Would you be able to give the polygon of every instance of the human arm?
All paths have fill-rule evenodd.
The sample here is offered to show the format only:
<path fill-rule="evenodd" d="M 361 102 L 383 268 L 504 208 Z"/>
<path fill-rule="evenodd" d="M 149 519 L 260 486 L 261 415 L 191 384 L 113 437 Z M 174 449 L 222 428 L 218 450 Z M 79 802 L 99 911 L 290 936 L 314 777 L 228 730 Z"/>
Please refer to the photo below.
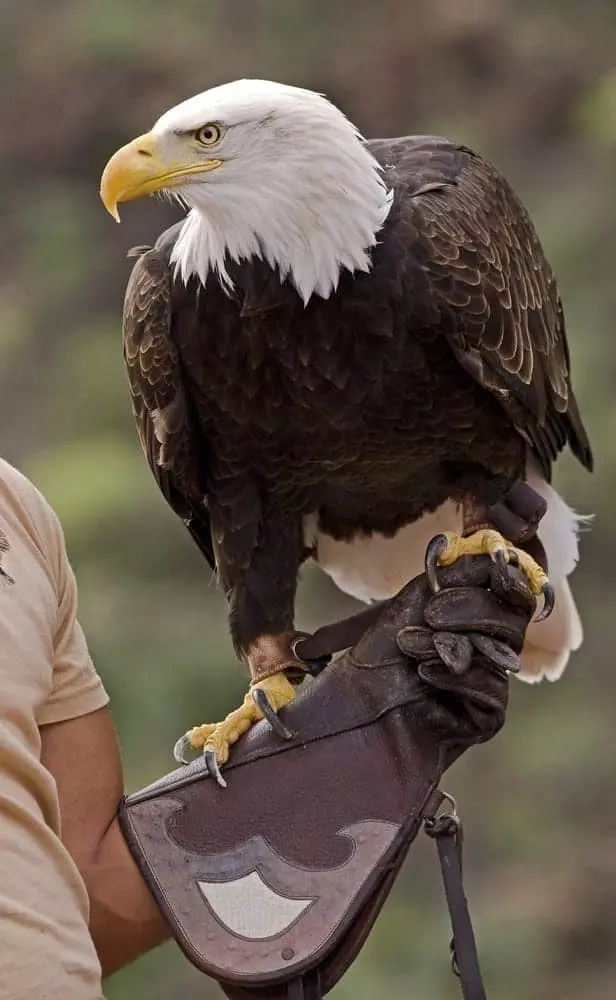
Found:
<path fill-rule="evenodd" d="M 56 781 L 60 815 L 60 834 L 84 881 L 90 900 L 90 930 L 106 976 L 167 938 L 169 934 L 123 840 L 115 815 L 124 786 L 117 738 L 107 705 L 108 697 L 88 651 L 85 635 L 78 620 L 78 595 L 75 577 L 68 556 L 61 524 L 46 500 L 26 478 L 15 473 L 18 494 L 24 505 L 35 546 L 39 553 L 40 563 L 54 590 L 57 607 L 52 636 L 53 660 L 48 693 L 35 714 L 41 738 L 41 762 Z"/>
<path fill-rule="evenodd" d="M 41 727 L 42 762 L 56 780 L 60 805 L 63 840 L 85 883 L 90 901 L 90 931 L 106 977 L 168 938 L 170 933 L 128 850 L 116 818 L 117 806 L 123 790 L 121 763 L 117 740 L 109 710 L 104 708 L 92 713 Z"/>

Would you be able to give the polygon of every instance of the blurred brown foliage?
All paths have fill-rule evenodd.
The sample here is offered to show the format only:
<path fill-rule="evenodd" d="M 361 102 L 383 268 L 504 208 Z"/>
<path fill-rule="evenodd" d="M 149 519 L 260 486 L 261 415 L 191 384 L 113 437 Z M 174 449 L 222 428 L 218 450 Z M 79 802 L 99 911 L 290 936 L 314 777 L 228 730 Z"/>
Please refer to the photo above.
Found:
<path fill-rule="evenodd" d="M 616 555 L 611 496 L 615 483 L 616 355 L 610 349 L 615 304 L 616 35 L 616 6 L 609 0 L 359 0 L 147 0 L 3 0 L 0 9 L 0 171 L 0 360 L 2 367 L 0 404 L 5 456 L 30 474 L 55 505 L 63 521 L 81 589 L 81 614 L 94 656 L 111 694 L 131 788 L 170 768 L 172 740 L 196 717 L 218 718 L 242 692 L 244 679 L 230 652 L 222 601 L 186 534 L 159 496 L 136 443 L 122 366 L 119 328 L 129 246 L 150 242 L 177 215 L 171 207 L 151 202 L 132 205 L 116 229 L 97 200 L 99 172 L 114 149 L 147 128 L 161 111 L 194 92 L 239 76 L 260 76 L 326 91 L 369 136 L 425 132 L 445 134 L 474 146 L 498 162 L 529 206 L 560 281 L 568 322 L 576 389 L 597 455 L 597 473 L 590 478 L 568 458 L 560 464 L 556 482 L 579 510 L 597 514 L 594 529 L 583 538 L 582 563 L 573 581 L 587 627 L 587 640 L 561 684 L 528 690 L 515 683 L 507 729 L 494 743 L 467 755 L 445 783 L 458 797 L 467 826 L 467 878 L 490 995 L 505 1000 L 606 1000 L 616 979 L 616 807 L 613 789 L 615 677 L 611 661 L 616 631 L 611 555 Z M 377 996 L 447 1000 L 459 996 L 447 963 L 447 924 L 431 848 L 419 844 L 365 950 L 335 996 L 363 1000 Z M 214 997 L 219 994 L 169 944 L 108 982 L 108 998 Z M 346 611 L 351 605 L 314 571 L 305 573 L 300 616 L 308 627 Z"/>

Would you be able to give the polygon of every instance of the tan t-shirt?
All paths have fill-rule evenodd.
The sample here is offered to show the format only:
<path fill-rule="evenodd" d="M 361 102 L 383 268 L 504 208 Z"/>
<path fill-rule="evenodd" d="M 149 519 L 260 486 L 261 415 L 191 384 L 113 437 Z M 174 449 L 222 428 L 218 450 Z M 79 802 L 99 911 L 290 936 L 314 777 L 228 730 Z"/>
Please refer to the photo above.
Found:
<path fill-rule="evenodd" d="M 88 902 L 83 881 L 60 839 L 59 803 L 54 779 L 41 763 L 39 726 L 87 714 L 104 706 L 109 701 L 87 651 L 85 638 L 76 617 L 77 596 L 75 580 L 67 558 L 62 530 L 55 514 L 35 487 L 11 466 L 0 460 L 0 565 L 6 575 L 0 575 L 0 1000 L 99 1000 L 102 996 L 99 964 L 88 930 Z"/>

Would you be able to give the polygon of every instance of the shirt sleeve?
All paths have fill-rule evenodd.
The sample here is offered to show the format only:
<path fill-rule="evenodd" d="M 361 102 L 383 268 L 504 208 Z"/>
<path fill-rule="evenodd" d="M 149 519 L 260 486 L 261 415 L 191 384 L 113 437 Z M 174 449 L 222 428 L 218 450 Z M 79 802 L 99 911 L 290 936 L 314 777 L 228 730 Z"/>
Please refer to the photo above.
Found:
<path fill-rule="evenodd" d="M 78 594 L 76 580 L 67 554 L 63 532 L 57 517 L 51 511 L 50 540 L 55 555 L 54 564 L 58 609 L 57 625 L 53 641 L 53 673 L 52 688 L 49 696 L 40 710 L 38 720 L 40 725 L 64 721 L 93 712 L 105 706 L 109 699 L 89 653 L 85 636 L 77 617 Z"/>

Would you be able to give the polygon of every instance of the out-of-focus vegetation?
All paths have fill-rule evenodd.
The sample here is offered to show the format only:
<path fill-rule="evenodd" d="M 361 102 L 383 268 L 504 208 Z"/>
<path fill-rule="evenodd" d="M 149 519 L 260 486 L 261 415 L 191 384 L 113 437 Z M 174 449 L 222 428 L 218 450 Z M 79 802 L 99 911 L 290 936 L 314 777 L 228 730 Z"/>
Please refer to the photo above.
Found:
<path fill-rule="evenodd" d="M 135 439 L 121 358 L 120 315 L 129 246 L 150 241 L 177 216 L 169 206 L 144 201 L 125 208 L 122 227 L 115 227 L 97 199 L 99 173 L 111 152 L 150 125 L 162 110 L 200 89 L 241 76 L 274 78 L 327 92 L 369 136 L 424 132 L 446 134 L 481 149 L 501 166 L 529 206 L 559 278 L 566 309 L 578 397 L 595 447 L 598 472 L 590 478 L 568 458 L 560 464 L 556 481 L 579 510 L 597 514 L 594 530 L 584 537 L 582 564 L 574 582 L 587 627 L 587 640 L 561 684 L 529 690 L 514 682 L 507 730 L 493 743 L 467 755 L 444 784 L 458 796 L 467 827 L 467 881 L 490 994 L 503 1000 L 607 1000 L 616 983 L 616 827 L 614 707 L 616 700 L 613 490 L 616 486 L 616 353 L 612 350 L 616 235 L 616 8 L 611 0 L 227 0 L 1 0 L 0 127 L 1 167 L 0 313 L 1 413 L 4 454 L 31 475 L 61 515 L 81 589 L 81 614 L 96 661 L 111 694 L 131 789 L 170 769 L 172 741 L 189 723 L 221 716 L 243 692 L 244 679 L 230 652 L 223 602 L 183 528 L 160 498 Z M 447 967 L 448 926 L 432 847 L 419 844 L 361 957 L 335 993 L 340 1000 L 455 999 L 459 990 Z M 109 1000 L 214 997 L 219 993 L 169 945 L 116 976 L 106 987 Z M 307 571 L 302 589 L 301 618 L 308 627 L 350 608 L 325 579 Z"/>

